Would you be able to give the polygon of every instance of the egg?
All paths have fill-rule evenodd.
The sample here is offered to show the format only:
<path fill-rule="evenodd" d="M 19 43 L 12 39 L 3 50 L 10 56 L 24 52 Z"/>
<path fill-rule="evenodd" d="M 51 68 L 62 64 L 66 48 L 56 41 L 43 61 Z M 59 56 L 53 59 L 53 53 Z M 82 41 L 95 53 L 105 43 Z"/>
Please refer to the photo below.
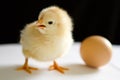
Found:
<path fill-rule="evenodd" d="M 96 68 L 100 67 L 107 64 L 111 59 L 112 55 L 112 45 L 110 41 L 104 37 L 97 35 L 92 35 L 94 36 L 90 36 L 85 39 L 81 42 L 80 51 L 81 56 L 83 60 L 88 66 Z"/>

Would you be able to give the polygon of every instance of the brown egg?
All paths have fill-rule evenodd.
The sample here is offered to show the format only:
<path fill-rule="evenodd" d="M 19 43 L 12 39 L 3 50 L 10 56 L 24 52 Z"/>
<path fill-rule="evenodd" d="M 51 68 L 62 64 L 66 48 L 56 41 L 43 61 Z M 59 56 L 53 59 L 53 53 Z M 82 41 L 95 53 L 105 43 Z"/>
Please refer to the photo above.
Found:
<path fill-rule="evenodd" d="M 85 62 L 88 66 L 97 68 L 98 67 L 102 66 L 106 64 L 110 61 L 112 54 L 112 45 L 109 40 L 108 40 L 105 38 L 101 36 L 95 35 L 96 36 L 91 36 L 86 38 L 86 39 L 82 41 L 80 49 L 80 52 L 81 56 Z"/>

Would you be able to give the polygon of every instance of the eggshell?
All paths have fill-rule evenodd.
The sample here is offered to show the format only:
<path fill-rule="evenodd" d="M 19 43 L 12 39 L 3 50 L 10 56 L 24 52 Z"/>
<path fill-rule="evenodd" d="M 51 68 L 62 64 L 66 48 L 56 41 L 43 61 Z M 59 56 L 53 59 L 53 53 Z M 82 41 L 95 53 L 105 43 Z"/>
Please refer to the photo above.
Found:
<path fill-rule="evenodd" d="M 108 63 L 110 60 L 112 56 L 112 45 L 109 40 L 103 37 L 98 35 L 94 35 L 94 36 L 87 37 L 86 39 L 81 42 L 81 45 L 80 50 L 81 56 L 87 65 L 91 67 L 95 67 L 96 68 L 104 65 Z"/>

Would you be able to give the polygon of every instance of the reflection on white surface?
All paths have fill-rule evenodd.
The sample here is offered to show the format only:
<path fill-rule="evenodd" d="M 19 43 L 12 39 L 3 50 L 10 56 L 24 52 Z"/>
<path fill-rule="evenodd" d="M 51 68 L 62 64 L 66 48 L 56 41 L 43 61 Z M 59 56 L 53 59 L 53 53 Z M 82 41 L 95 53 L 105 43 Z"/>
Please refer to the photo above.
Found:
<path fill-rule="evenodd" d="M 29 64 L 32 66 L 38 67 L 40 69 L 37 71 L 33 71 L 33 73 L 31 74 L 29 74 L 23 71 L 16 71 L 15 69 L 20 66 L 23 65 L 24 61 L 24 56 L 22 54 L 21 50 L 21 46 L 18 44 L 12 44 L 4 45 L 0 45 L 0 80 L 119 80 L 120 78 L 120 70 L 119 72 L 118 68 L 120 65 L 120 46 L 113 46 L 113 56 L 111 61 L 110 64 L 108 64 L 98 69 L 94 69 L 86 66 L 81 58 L 79 54 L 80 50 L 79 52 L 80 47 L 80 43 L 75 43 L 72 47 L 69 53 L 65 56 L 61 58 L 57 59 L 57 62 L 61 65 L 69 68 L 71 70 L 66 71 L 65 74 L 62 74 L 56 71 L 48 71 L 48 67 L 53 63 L 51 62 L 38 62 L 31 59 L 30 58 Z"/>
<path fill-rule="evenodd" d="M 113 48 L 113 56 L 111 61 L 111 65 L 117 69 L 120 70 L 120 45 L 118 46 L 119 45 L 114 45 Z"/>
<path fill-rule="evenodd" d="M 70 64 L 72 65 L 68 65 L 65 67 L 69 67 L 70 70 L 65 72 L 67 73 L 63 74 L 65 75 L 59 73 L 56 71 L 48 71 L 46 67 L 46 69 L 43 69 L 43 68 L 37 71 L 33 71 L 33 73 L 31 74 L 29 74 L 23 71 L 17 72 L 19 71 L 15 71 L 15 70 L 17 66 L 16 65 L 12 66 L 14 65 L 10 66 L 10 65 L 0 67 L 0 79 L 3 80 L 10 80 L 8 79 L 13 80 L 41 80 L 56 79 L 54 80 L 58 79 L 66 80 L 68 76 L 68 80 L 70 76 L 71 77 L 72 77 L 74 78 L 79 76 L 83 76 L 91 74 L 93 74 L 97 73 L 98 70 L 90 68 L 84 65 L 76 64 Z M 64 78 L 65 76 L 65 79 Z"/>

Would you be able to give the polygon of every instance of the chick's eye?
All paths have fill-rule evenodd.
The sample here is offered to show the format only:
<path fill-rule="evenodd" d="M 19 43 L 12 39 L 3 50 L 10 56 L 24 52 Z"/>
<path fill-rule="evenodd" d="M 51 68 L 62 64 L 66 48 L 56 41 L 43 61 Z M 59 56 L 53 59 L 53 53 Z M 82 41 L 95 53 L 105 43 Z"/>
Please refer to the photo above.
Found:
<path fill-rule="evenodd" d="M 53 21 L 49 21 L 48 24 L 53 24 Z"/>

